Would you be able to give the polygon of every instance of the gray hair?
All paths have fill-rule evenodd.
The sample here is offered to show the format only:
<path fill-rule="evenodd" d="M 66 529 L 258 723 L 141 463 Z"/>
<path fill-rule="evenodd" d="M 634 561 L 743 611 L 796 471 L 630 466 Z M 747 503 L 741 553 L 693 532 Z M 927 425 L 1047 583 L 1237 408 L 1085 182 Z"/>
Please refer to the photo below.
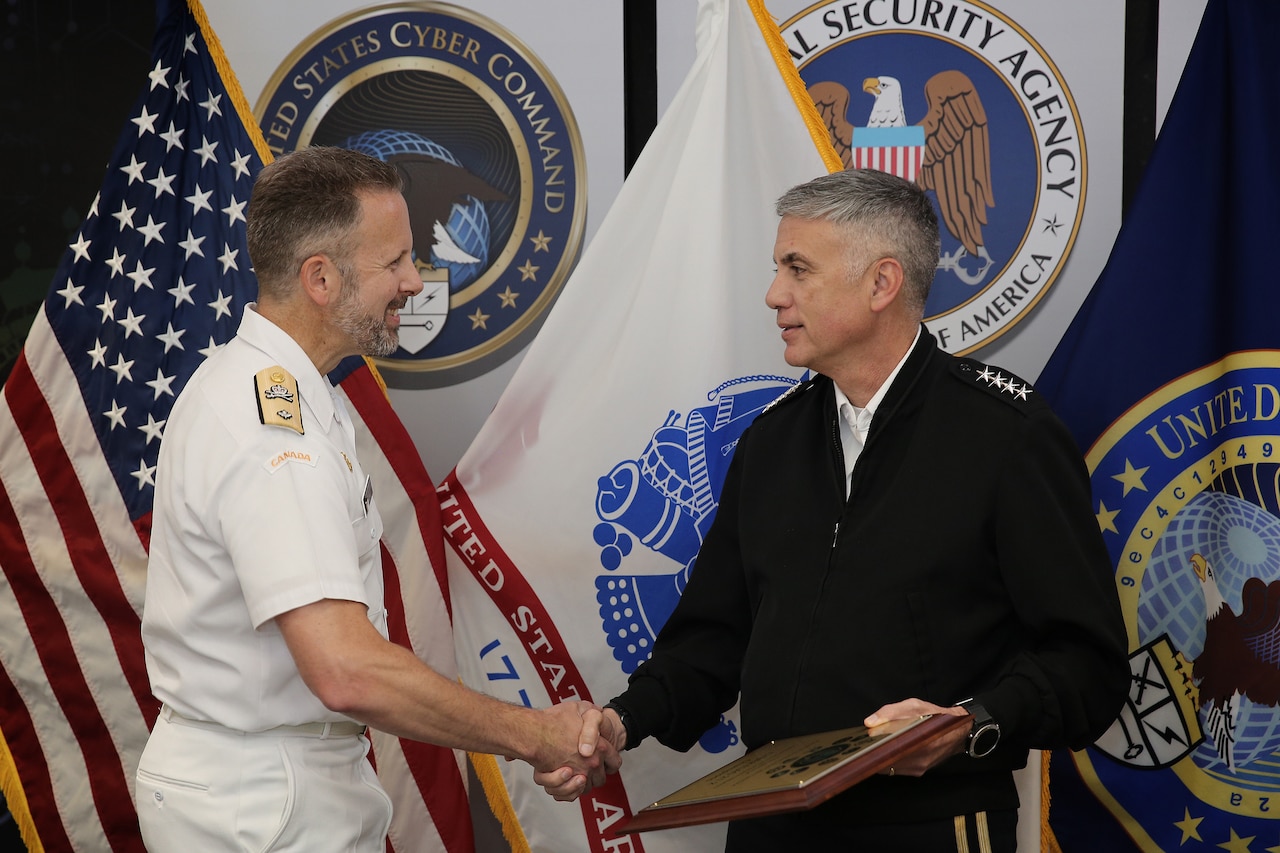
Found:
<path fill-rule="evenodd" d="M 905 277 L 905 293 L 911 305 L 923 312 L 940 254 L 940 241 L 937 219 L 932 203 L 920 186 L 896 176 L 870 169 L 849 169 L 822 176 L 788 190 L 777 200 L 776 211 L 779 216 L 829 221 L 846 229 L 850 239 L 850 269 L 864 267 L 878 257 L 893 257 L 903 266 Z"/>
<path fill-rule="evenodd" d="M 363 153 L 335 147 L 310 147 L 283 155 L 263 168 L 256 179 L 246 215 L 248 249 L 259 283 L 260 293 L 281 298 L 288 296 L 288 287 L 305 259 L 316 254 L 327 254 L 346 279 L 350 274 L 354 235 L 361 213 L 360 192 L 401 192 L 403 182 L 395 167 Z"/>

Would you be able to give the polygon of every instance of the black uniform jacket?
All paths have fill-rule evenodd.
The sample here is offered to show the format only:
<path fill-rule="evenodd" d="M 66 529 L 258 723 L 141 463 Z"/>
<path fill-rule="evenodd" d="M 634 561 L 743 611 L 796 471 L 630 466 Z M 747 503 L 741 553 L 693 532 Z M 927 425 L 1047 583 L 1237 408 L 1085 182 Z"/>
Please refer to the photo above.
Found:
<path fill-rule="evenodd" d="M 1112 571 L 1094 512 L 1083 458 L 1065 427 L 1033 389 L 1009 373 L 941 352 L 925 331 L 877 409 L 846 500 L 832 381 L 819 375 L 761 414 L 741 437 L 724 485 L 718 512 L 681 600 L 618 702 L 631 713 L 637 736 L 653 735 L 670 747 L 686 751 L 739 697 L 743 740 L 749 749 L 773 739 L 857 725 L 881 705 L 913 697 L 946 706 L 975 696 L 1003 729 L 999 748 L 985 760 L 956 756 L 920 778 L 875 776 L 821 807 L 841 809 L 842 819 L 871 823 L 913 821 L 1018 805 L 1012 770 L 1025 765 L 1028 748 L 1085 747 L 1116 718 L 1128 689 L 1127 640 Z"/>

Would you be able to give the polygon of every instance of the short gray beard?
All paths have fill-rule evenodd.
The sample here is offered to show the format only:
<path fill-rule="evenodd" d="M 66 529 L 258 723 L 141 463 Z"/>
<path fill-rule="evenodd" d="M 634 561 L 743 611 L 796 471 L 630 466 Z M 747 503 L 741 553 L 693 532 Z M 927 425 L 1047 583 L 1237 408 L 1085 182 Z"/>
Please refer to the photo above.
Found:
<path fill-rule="evenodd" d="M 357 297 L 359 284 L 354 275 L 342 270 L 343 288 L 334 306 L 334 322 L 338 329 L 350 337 L 364 356 L 383 357 L 391 355 L 398 347 L 398 331 L 390 328 L 385 324 L 384 315 L 376 317 L 363 316 Z"/>

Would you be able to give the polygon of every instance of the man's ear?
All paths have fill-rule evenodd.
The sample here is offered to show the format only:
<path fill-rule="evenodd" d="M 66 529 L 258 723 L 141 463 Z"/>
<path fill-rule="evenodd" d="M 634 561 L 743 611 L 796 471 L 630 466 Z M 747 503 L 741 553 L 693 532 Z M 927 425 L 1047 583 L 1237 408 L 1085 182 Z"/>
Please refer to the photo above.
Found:
<path fill-rule="evenodd" d="M 875 312 L 883 311 L 895 302 L 904 287 L 905 275 L 902 265 L 897 259 L 890 257 L 879 258 L 872 265 L 868 273 L 873 276 L 871 294 L 871 310 Z"/>
<path fill-rule="evenodd" d="M 327 306 L 337 299 L 341 289 L 341 278 L 336 267 L 330 258 L 324 254 L 315 254 L 305 259 L 300 266 L 300 279 L 303 291 L 311 301 L 320 306 Z"/>

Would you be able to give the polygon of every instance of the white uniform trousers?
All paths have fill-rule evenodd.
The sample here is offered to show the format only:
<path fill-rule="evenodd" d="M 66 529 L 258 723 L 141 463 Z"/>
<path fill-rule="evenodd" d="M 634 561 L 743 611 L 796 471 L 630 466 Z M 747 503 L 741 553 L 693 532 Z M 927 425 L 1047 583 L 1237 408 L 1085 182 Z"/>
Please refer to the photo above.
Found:
<path fill-rule="evenodd" d="M 384 853 L 392 806 L 367 759 L 369 740 L 361 735 L 332 736 L 298 732 L 241 733 L 210 723 L 186 721 L 166 710 L 156 722 L 138 767 L 135 799 L 144 843 L 150 853 L 192 853 L 196 851 L 243 851 L 257 853 Z"/>

